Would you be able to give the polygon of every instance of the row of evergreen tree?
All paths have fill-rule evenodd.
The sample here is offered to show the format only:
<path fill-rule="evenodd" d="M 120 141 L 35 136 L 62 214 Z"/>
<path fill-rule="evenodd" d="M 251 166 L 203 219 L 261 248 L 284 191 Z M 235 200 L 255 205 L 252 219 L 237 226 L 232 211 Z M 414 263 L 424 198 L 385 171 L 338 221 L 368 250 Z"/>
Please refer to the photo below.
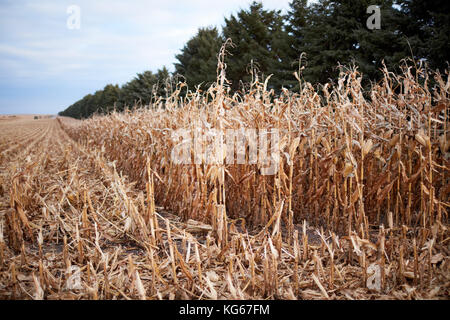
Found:
<path fill-rule="evenodd" d="M 76 102 L 63 111 L 58 115 L 71 117 L 79 119 L 90 117 L 93 113 L 108 113 L 114 109 L 122 111 L 127 107 L 131 107 L 136 104 L 143 105 L 148 105 L 153 97 L 158 96 L 165 96 L 166 82 L 171 80 L 171 75 L 165 66 L 155 73 L 148 71 L 139 74 L 133 79 L 122 86 L 109 84 L 104 87 L 104 89 L 96 91 L 94 94 L 89 94 L 85 96 L 80 100 Z"/>
<path fill-rule="evenodd" d="M 121 87 L 109 84 L 94 94 L 89 94 L 59 114 L 77 118 L 86 118 L 96 112 L 105 113 L 115 108 L 119 110 L 139 104 L 147 105 L 155 95 L 164 96 L 173 89 L 174 77 L 182 76 L 190 90 L 200 85 L 204 88 L 216 81 L 217 55 L 225 40 L 231 38 L 233 45 L 227 48 L 226 65 L 226 76 L 231 82 L 231 90 L 237 91 L 250 81 L 256 69 L 261 79 L 272 74 L 268 87 L 278 92 L 282 87 L 297 90 L 298 82 L 294 74 L 295 70 L 304 80 L 315 84 L 330 81 L 338 75 L 337 65 L 356 65 L 364 75 L 364 81 L 379 80 L 383 61 L 394 72 L 405 57 L 411 57 L 416 61 L 424 59 L 430 68 L 443 70 L 448 67 L 450 47 L 450 2 L 446 0 L 322 0 L 308 4 L 306 0 L 292 0 L 289 11 L 283 15 L 280 10 L 266 10 L 261 3 L 253 2 L 248 9 L 243 9 L 226 19 L 220 34 L 216 27 L 200 28 L 195 36 L 188 41 L 176 57 L 175 72 L 171 75 L 165 67 L 154 73 L 146 70 Z M 366 23 L 371 13 L 366 13 L 369 5 L 378 5 L 380 9 L 381 29 L 369 30 Z"/>

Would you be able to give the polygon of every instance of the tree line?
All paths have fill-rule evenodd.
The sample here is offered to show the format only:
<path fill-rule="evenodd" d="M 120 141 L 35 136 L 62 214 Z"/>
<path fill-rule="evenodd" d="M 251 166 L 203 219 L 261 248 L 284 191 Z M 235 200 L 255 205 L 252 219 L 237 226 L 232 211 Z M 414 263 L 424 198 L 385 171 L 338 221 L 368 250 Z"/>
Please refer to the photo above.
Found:
<path fill-rule="evenodd" d="M 129 82 L 121 86 L 109 84 L 102 90 L 87 95 L 59 114 L 76 118 L 86 118 L 95 113 L 107 113 L 114 109 L 121 111 L 128 107 L 148 105 L 154 97 L 164 97 L 171 93 L 175 84 L 181 77 L 186 84 L 185 90 L 194 90 L 199 87 L 206 88 L 216 80 L 217 56 L 223 43 L 230 38 L 233 44 L 227 47 L 226 64 L 226 75 L 234 92 L 238 92 L 257 75 L 262 80 L 272 74 L 268 87 L 278 93 L 283 88 L 298 90 L 299 77 L 313 84 L 327 83 L 338 76 L 339 66 L 356 65 L 364 76 L 365 84 L 381 79 L 383 63 L 391 70 L 397 71 L 403 58 L 409 57 L 417 61 L 423 60 L 432 69 L 445 70 L 448 66 L 450 47 L 450 2 L 446 0 L 337 0 L 322 0 L 308 4 L 306 0 L 292 0 L 287 13 L 282 14 L 281 10 L 267 10 L 260 2 L 253 2 L 247 9 L 243 9 L 225 19 L 221 32 L 215 27 L 200 28 L 195 36 L 190 39 L 176 56 L 175 71 L 171 73 L 164 67 L 155 73 L 148 71 L 138 74 Z M 375 4 L 380 8 L 381 28 L 370 30 L 366 24 L 369 14 L 366 9 Z"/>

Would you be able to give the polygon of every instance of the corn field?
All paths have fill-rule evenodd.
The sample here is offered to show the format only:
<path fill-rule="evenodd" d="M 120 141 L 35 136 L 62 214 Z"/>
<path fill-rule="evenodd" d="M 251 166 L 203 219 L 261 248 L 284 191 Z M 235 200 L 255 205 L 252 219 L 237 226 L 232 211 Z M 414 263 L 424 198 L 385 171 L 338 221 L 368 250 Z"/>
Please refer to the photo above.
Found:
<path fill-rule="evenodd" d="M 358 69 L 347 69 L 337 80 L 318 89 L 300 80 L 300 92 L 283 91 L 278 97 L 268 88 L 269 78 L 262 82 L 256 76 L 245 92 L 231 94 L 220 60 L 218 81 L 204 92 L 197 90 L 181 97 L 182 83 L 166 98 L 156 98 L 148 107 L 78 121 L 67 118 L 1 121 L 0 258 L 0 298 L 8 299 L 448 299 L 450 283 L 449 186 L 450 131 L 449 126 L 450 79 L 447 71 L 444 75 L 406 66 L 400 75 L 384 70 L 384 79 L 364 91 Z M 194 138 L 194 132 L 211 129 L 218 131 L 254 129 L 279 132 L 275 175 L 263 175 L 261 163 L 252 163 L 247 154 L 243 165 L 222 162 L 228 151 L 223 144 L 215 145 L 220 162 L 210 164 L 204 156 L 187 164 L 173 163 L 173 151 L 181 142 L 172 136 L 179 130 L 188 130 Z M 202 150 L 208 150 L 208 140 L 200 140 Z M 189 151 L 189 160 L 196 157 L 193 145 Z"/>

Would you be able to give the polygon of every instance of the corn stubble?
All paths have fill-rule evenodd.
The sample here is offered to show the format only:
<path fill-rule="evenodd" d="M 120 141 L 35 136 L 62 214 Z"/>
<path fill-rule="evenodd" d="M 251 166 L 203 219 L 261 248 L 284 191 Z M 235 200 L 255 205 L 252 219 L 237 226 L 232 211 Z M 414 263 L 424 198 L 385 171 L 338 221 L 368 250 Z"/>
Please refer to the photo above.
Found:
<path fill-rule="evenodd" d="M 179 97 L 181 85 L 167 99 L 157 99 L 147 108 L 77 121 L 64 118 L 46 120 L 15 133 L 11 129 L 2 134 L 2 172 L 0 231 L 0 298 L 9 299 L 447 299 L 450 282 L 449 264 L 448 199 L 449 142 L 448 119 L 450 77 L 432 73 L 437 86 L 431 92 L 427 89 L 428 73 L 406 67 L 399 76 L 385 71 L 384 79 L 363 94 L 357 69 L 342 73 L 336 85 L 325 85 L 321 96 L 309 83 L 302 83 L 299 93 L 285 91 L 278 97 L 256 78 L 244 94 L 231 95 L 228 90 L 222 53 L 219 63 L 217 82 L 204 93 L 197 90 L 184 99 Z M 193 129 L 198 127 L 219 129 L 278 129 L 280 133 L 280 158 L 278 172 L 272 176 L 261 175 L 261 164 L 173 164 L 170 153 L 178 142 L 171 139 L 171 133 L 178 129 Z"/>

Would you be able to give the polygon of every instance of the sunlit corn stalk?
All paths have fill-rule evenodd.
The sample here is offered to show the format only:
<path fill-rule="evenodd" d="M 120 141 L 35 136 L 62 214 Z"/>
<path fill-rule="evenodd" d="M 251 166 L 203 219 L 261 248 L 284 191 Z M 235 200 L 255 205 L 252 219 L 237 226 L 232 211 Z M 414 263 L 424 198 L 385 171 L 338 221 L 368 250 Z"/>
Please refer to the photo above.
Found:
<path fill-rule="evenodd" d="M 169 249 L 171 265 L 172 267 L 172 274 L 174 283 L 176 284 L 178 283 L 178 279 L 176 271 L 177 265 L 176 267 L 176 262 L 174 252 L 174 246 L 173 241 L 171 235 L 171 231 L 169 219 L 165 221 L 166 225 L 166 231 Z"/>

